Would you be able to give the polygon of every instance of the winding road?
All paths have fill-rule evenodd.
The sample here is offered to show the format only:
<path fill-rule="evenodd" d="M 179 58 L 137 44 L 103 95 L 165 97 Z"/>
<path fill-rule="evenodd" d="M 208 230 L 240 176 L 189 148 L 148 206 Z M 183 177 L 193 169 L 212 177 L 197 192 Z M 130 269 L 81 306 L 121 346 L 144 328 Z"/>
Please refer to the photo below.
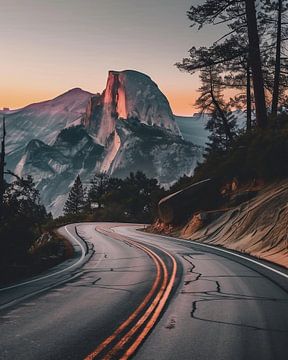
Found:
<path fill-rule="evenodd" d="M 31 360 L 81 359 L 85 360 L 100 359 L 171 360 L 210 359 L 228 360 L 287 359 L 288 319 L 288 272 L 284 269 L 271 264 L 215 247 L 179 239 L 149 234 L 138 230 L 141 226 L 133 224 L 99 223 L 72 224 L 60 229 L 61 233 L 69 239 L 75 248 L 75 256 L 46 273 L 0 290 L 0 359 Z"/>

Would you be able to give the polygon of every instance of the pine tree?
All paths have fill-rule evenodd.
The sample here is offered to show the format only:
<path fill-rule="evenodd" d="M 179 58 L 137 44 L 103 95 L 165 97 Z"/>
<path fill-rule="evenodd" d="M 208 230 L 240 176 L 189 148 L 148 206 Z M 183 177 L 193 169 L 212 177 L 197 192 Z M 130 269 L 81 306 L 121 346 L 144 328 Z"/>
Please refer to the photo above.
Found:
<path fill-rule="evenodd" d="M 81 180 L 79 175 L 78 175 L 69 193 L 68 198 L 64 206 L 63 210 L 65 215 L 77 215 L 84 211 L 85 203 L 85 192 L 83 188 Z"/>
<path fill-rule="evenodd" d="M 217 68 L 217 75 L 223 74 L 222 81 L 223 89 L 230 88 L 237 89 L 237 93 L 231 103 L 233 108 L 246 109 L 247 117 L 247 130 L 251 130 L 252 110 L 252 105 L 253 95 L 251 91 L 251 71 L 248 58 L 248 38 L 244 31 L 241 37 L 237 35 L 232 35 L 222 43 L 215 43 L 209 48 L 203 47 L 190 49 L 190 59 L 184 59 L 182 63 L 178 63 L 176 64 L 180 70 L 184 70 L 193 74 L 195 71 L 200 70 L 209 69 L 211 66 Z M 241 19 L 236 24 L 230 25 L 234 28 L 241 28 L 240 24 L 245 20 Z"/>
<path fill-rule="evenodd" d="M 254 0 L 206 0 L 201 4 L 191 7 L 187 14 L 192 23 L 192 26 L 198 25 L 199 29 L 207 24 L 211 25 L 226 24 L 229 30 L 224 36 L 217 40 L 211 48 L 202 48 L 201 61 L 197 63 L 193 58 L 193 53 L 195 53 L 195 48 L 190 49 L 190 58 L 183 59 L 182 63 L 176 65 L 181 69 L 192 73 L 197 70 L 220 64 L 228 63 L 246 54 L 247 70 L 247 99 L 251 101 L 251 93 L 248 87 L 251 82 L 250 75 L 250 67 L 253 80 L 253 87 L 254 93 L 257 125 L 262 128 L 266 127 L 267 121 L 267 117 L 261 55 L 260 50 L 259 31 Z M 243 41 L 241 40 L 238 47 L 232 48 L 230 41 L 235 34 L 240 39 L 247 38 L 247 46 L 242 46 Z M 248 116 L 250 116 L 250 105 L 248 102 Z M 226 71 L 224 67 L 222 71 Z M 249 127 L 249 119 L 247 122 Z"/>
<path fill-rule="evenodd" d="M 216 109 L 211 115 L 206 125 L 206 129 L 210 131 L 210 135 L 208 137 L 209 141 L 206 148 L 206 155 L 212 152 L 215 153 L 220 153 L 224 152 L 231 147 L 232 142 L 227 136 L 226 131 L 223 125 L 222 119 L 219 115 L 218 111 Z M 231 135 L 236 133 L 236 121 L 235 116 L 231 112 L 224 110 L 225 115 L 227 119 L 227 123 L 229 127 Z"/>
<path fill-rule="evenodd" d="M 264 52 L 265 66 L 264 71 L 266 72 L 266 76 L 269 80 L 266 85 L 272 95 L 271 110 L 272 115 L 276 116 L 278 109 L 288 85 L 287 80 L 287 72 L 284 70 L 287 69 L 287 52 L 285 44 L 287 40 L 288 34 L 287 20 L 288 2 L 287 0 L 263 0 L 263 3 L 260 14 L 260 22 L 262 26 L 266 28 L 265 40 L 267 44 L 267 51 Z"/>
<path fill-rule="evenodd" d="M 100 174 L 96 174 L 92 180 L 91 181 L 91 186 L 88 193 L 88 201 L 91 205 L 92 202 L 97 203 L 100 209 L 103 205 L 103 197 L 109 189 L 110 185 L 109 177 L 106 173 L 102 173 Z"/>
<path fill-rule="evenodd" d="M 7 186 L 4 196 L 4 201 L 7 218 L 12 218 L 19 217 L 23 220 L 27 218 L 30 223 L 38 226 L 39 233 L 41 231 L 41 223 L 46 220 L 50 217 L 47 215 L 45 207 L 41 204 L 40 194 L 36 187 L 32 177 L 27 175 L 27 178 L 21 178 L 16 175 L 12 173 L 17 179 L 13 182 Z"/>
<path fill-rule="evenodd" d="M 278 106 L 279 98 L 280 78 L 281 68 L 281 54 L 282 32 L 282 14 L 283 4 L 282 0 L 278 0 L 278 12 L 277 31 L 276 48 L 275 65 L 275 69 L 274 82 L 273 89 L 272 110 L 272 114 L 277 115 Z"/>
<path fill-rule="evenodd" d="M 222 78 L 219 74 L 218 68 L 221 72 L 221 65 L 213 66 L 201 70 L 200 77 L 202 84 L 199 90 L 200 95 L 196 102 L 196 106 L 202 113 L 206 113 L 210 116 L 206 128 L 212 133 L 209 137 L 210 142 L 208 145 L 207 152 L 213 151 L 221 152 L 226 150 L 231 146 L 236 135 L 236 121 L 235 117 L 230 110 L 229 105 L 225 103 L 222 92 L 223 85 L 222 84 Z"/>
<path fill-rule="evenodd" d="M 229 112 L 223 98 L 222 89 L 223 87 L 222 82 L 222 78 L 218 75 L 222 68 L 218 71 L 220 65 L 216 66 L 211 66 L 207 68 L 201 70 L 200 77 L 202 85 L 199 89 L 200 95 L 196 102 L 197 107 L 201 113 L 207 113 L 211 115 L 211 120 L 216 119 L 222 123 L 222 128 L 225 134 L 227 141 L 232 142 L 235 134 L 231 131 L 231 127 L 227 116 Z"/>

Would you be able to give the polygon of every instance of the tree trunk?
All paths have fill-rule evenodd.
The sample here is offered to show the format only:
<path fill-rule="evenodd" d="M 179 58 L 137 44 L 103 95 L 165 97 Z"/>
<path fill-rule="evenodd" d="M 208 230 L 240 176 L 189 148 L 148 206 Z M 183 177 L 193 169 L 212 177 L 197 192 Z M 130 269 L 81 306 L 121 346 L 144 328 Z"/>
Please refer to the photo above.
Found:
<path fill-rule="evenodd" d="M 248 60 L 247 64 L 247 68 L 246 89 L 246 113 L 247 117 L 246 122 L 246 129 L 248 133 L 251 129 L 252 121 L 252 108 L 251 89 L 251 78 L 250 65 Z"/>
<path fill-rule="evenodd" d="M 278 0 L 278 11 L 277 30 L 276 51 L 275 63 L 275 67 L 274 82 L 273 89 L 272 106 L 271 113 L 276 116 L 277 114 L 279 99 L 279 88 L 280 82 L 281 60 L 281 56 L 282 26 L 282 0 Z"/>
<path fill-rule="evenodd" d="M 259 37 L 257 23 L 256 13 L 255 0 L 245 0 L 246 10 L 246 15 L 248 31 L 249 47 L 249 58 L 251 66 L 253 82 L 255 102 L 256 114 L 256 122 L 258 127 L 263 128 L 267 127 L 267 114 L 265 98 L 264 85 L 261 57 L 260 52 Z"/>
<path fill-rule="evenodd" d="M 5 161 L 5 140 L 6 134 L 5 121 L 5 117 L 3 117 L 3 133 L 1 145 L 0 164 L 0 221 L 2 220 L 4 213 L 4 201 L 5 183 L 4 177 Z"/>

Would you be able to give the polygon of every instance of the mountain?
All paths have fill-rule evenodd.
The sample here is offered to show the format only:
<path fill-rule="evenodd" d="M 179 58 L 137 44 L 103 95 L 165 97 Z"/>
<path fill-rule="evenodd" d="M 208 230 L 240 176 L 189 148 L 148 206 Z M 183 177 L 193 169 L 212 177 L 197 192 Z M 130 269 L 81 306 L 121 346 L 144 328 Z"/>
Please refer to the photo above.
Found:
<path fill-rule="evenodd" d="M 128 175 L 130 171 L 143 171 L 147 176 L 157 178 L 162 185 L 168 186 L 184 174 L 191 175 L 197 164 L 202 158 L 202 149 L 184 140 L 178 135 L 172 134 L 170 130 L 167 130 L 160 127 L 150 126 L 135 119 L 121 120 L 116 120 L 116 128 L 113 134 L 112 139 L 118 143 L 118 147 L 117 151 L 111 151 L 111 164 L 109 168 L 102 170 L 107 170 L 112 176 L 124 177 Z"/>
<path fill-rule="evenodd" d="M 29 142 L 15 172 L 21 175 L 32 175 L 39 191 L 40 191 L 42 200 L 46 207 L 50 211 L 55 215 L 60 215 L 67 195 L 67 190 L 75 180 L 75 176 L 80 173 L 83 180 L 88 179 L 96 172 L 99 172 L 103 156 L 104 150 L 103 146 L 95 143 L 82 126 L 79 125 L 64 129 L 59 133 L 53 145 L 48 145 L 39 140 L 33 140 Z"/>
<path fill-rule="evenodd" d="M 86 114 L 83 119 L 83 123 L 86 128 L 93 133 L 99 143 L 104 145 L 109 136 L 116 129 L 116 119 L 128 119 L 132 118 L 137 119 L 142 123 L 147 125 L 160 127 L 171 131 L 171 133 L 180 136 L 180 131 L 172 113 L 168 100 L 153 81 L 147 75 L 130 70 L 120 72 L 114 71 L 109 72 L 106 88 L 102 95 L 97 95 L 90 100 Z"/>
<path fill-rule="evenodd" d="M 202 114 L 195 114 L 190 117 L 179 116 L 175 116 L 175 119 L 178 126 L 184 139 L 194 144 L 199 146 L 204 147 L 208 140 L 209 131 L 205 129 L 208 119 L 208 115 L 206 114 L 200 115 Z"/>
<path fill-rule="evenodd" d="M 205 148 L 205 144 L 208 142 L 208 138 L 209 132 L 206 128 L 206 125 L 209 119 L 209 114 L 203 114 L 195 113 L 192 117 L 179 116 L 175 116 L 175 119 L 178 126 L 182 135 L 185 140 L 193 143 L 194 144 Z M 237 125 L 238 129 L 244 129 L 246 126 L 246 117 L 247 117 L 246 113 L 240 110 L 234 110 L 233 114 L 237 120 Z"/>
<path fill-rule="evenodd" d="M 92 94 L 79 89 L 74 89 L 52 100 L 28 106 L 12 114 L 7 115 L 7 155 L 8 168 L 15 171 L 20 176 L 32 175 L 40 192 L 44 204 L 55 216 L 60 215 L 68 192 L 78 173 L 86 186 L 95 173 L 105 172 L 113 176 L 125 177 L 132 171 L 142 170 L 150 177 L 156 177 L 160 183 L 167 186 L 185 174 L 191 175 L 198 161 L 202 159 L 203 148 L 185 140 L 182 136 L 167 99 L 157 86 L 147 75 L 131 70 L 117 72 L 109 71 L 106 88 L 101 94 Z"/>
<path fill-rule="evenodd" d="M 130 70 L 120 72 L 114 71 L 109 71 L 106 87 L 102 94 L 98 94 L 90 99 L 86 113 L 82 119 L 82 123 L 90 135 L 94 137 L 97 142 L 107 148 L 107 153 L 100 170 L 113 174 L 117 169 L 124 176 L 132 170 L 143 170 L 143 163 L 136 156 L 132 165 L 131 158 L 128 154 L 131 148 L 130 144 L 134 143 L 134 151 L 136 152 L 135 146 L 141 143 L 135 138 L 142 139 L 141 129 L 144 135 L 147 131 L 147 126 L 155 130 L 162 129 L 161 136 L 165 133 L 164 137 L 168 139 L 172 137 L 178 141 L 181 137 L 181 133 L 172 113 L 168 100 L 153 81 L 147 75 Z M 129 167 L 124 160 L 126 155 L 129 160 Z M 159 171 L 152 171 L 154 176 L 159 175 Z M 153 138 L 155 131 L 150 131 L 150 136 Z M 146 174 L 151 173 L 146 165 Z M 154 168 L 151 162 L 150 168 Z"/>
<path fill-rule="evenodd" d="M 29 141 L 36 139 L 40 140 L 48 144 L 52 144 L 61 130 L 76 124 L 80 124 L 83 114 L 86 110 L 87 104 L 93 94 L 78 88 L 75 88 L 51 100 L 46 101 L 29 105 L 21 109 L 6 114 L 7 142 L 7 161 L 10 169 L 14 170 L 21 158 Z M 1 123 L 0 128 L 3 128 Z"/>

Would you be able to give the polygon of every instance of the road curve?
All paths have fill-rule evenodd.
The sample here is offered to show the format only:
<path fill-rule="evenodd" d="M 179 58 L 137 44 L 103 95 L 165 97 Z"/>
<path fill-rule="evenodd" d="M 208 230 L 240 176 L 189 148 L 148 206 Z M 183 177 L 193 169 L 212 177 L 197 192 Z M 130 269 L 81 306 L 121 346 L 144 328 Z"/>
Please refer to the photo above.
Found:
<path fill-rule="evenodd" d="M 128 359 L 132 357 L 138 360 L 239 359 L 287 359 L 288 313 L 287 274 L 284 270 L 265 263 L 259 265 L 257 261 L 186 241 L 149 234 L 135 230 L 140 226 L 117 224 L 94 223 L 69 225 L 65 231 L 67 236 L 75 245 L 78 255 L 67 264 L 37 278 L 38 280 L 0 291 L 0 304 L 6 306 L 0 312 L 0 358 L 21 360 L 48 359 Z"/>
<path fill-rule="evenodd" d="M 252 360 L 256 359 L 267 360 L 282 360 L 287 359 L 288 319 L 288 271 L 274 265 L 228 251 L 184 240 L 162 236 L 156 236 L 136 231 L 136 227 L 125 226 L 113 230 L 127 237 L 131 237 L 137 241 L 163 248 L 176 256 L 181 262 L 183 269 L 182 281 L 167 310 L 155 329 L 136 355 L 137 360 L 211 359 L 228 360 L 234 359 Z"/>
<path fill-rule="evenodd" d="M 89 249 L 93 246 L 95 252 L 87 263 L 82 268 L 78 267 L 79 258 L 76 262 L 77 266 L 66 266 L 55 276 L 49 276 L 49 281 L 58 281 L 61 275 L 61 283 L 52 289 L 44 287 L 48 276 L 42 276 L 44 284 L 39 280 L 29 280 L 12 288 L 2 289 L 0 299 L 4 304 L 13 289 L 13 295 L 17 302 L 8 302 L 9 307 L 0 312 L 1 328 L 0 359 L 77 359 L 128 358 L 132 356 L 149 333 L 160 316 L 174 285 L 177 267 L 175 260 L 166 251 L 156 250 L 113 233 L 109 235 L 103 227 L 95 231 L 95 224 L 76 224 L 77 232 L 74 225 L 69 226 L 67 236 L 86 240 Z M 33 285 L 47 290 L 40 295 L 37 293 L 28 299 L 23 294 L 24 289 L 31 286 L 31 281 Z"/>
<path fill-rule="evenodd" d="M 63 262 L 42 274 L 20 282 L 3 287 L 0 287 L 0 310 L 11 307 L 24 300 L 26 300 L 33 296 L 37 295 L 71 279 L 83 265 L 93 255 L 93 246 L 89 247 L 85 241 L 77 235 L 75 226 L 66 225 L 58 230 L 61 235 L 68 237 L 74 249 L 74 256 L 68 260 Z"/>

